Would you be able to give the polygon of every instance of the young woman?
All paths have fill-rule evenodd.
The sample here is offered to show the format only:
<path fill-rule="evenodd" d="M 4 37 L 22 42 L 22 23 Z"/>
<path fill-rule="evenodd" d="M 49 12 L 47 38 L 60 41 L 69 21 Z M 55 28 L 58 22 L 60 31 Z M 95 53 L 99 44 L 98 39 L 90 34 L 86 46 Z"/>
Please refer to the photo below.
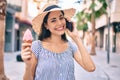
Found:
<path fill-rule="evenodd" d="M 22 43 L 22 48 L 21 52 L 22 58 L 24 61 L 26 65 L 25 73 L 24 76 L 24 80 L 75 80 L 74 73 L 74 59 L 86 70 L 90 72 L 95 70 L 95 66 L 90 56 L 84 46 L 79 36 L 74 22 L 72 22 L 73 26 L 73 30 L 71 32 L 68 28 L 66 28 L 70 26 L 66 25 L 67 20 L 71 21 L 70 20 L 73 16 L 75 12 L 75 9 L 72 8 L 63 10 L 58 6 L 53 4 L 46 4 L 43 9 L 38 16 L 33 19 L 33 28 L 35 32 L 39 35 L 39 40 L 33 41 L 32 44 L 28 43 Z M 66 37 L 66 33 L 72 38 L 74 42 L 69 41 Z M 30 46 L 31 47 L 26 47 L 26 46 Z"/>

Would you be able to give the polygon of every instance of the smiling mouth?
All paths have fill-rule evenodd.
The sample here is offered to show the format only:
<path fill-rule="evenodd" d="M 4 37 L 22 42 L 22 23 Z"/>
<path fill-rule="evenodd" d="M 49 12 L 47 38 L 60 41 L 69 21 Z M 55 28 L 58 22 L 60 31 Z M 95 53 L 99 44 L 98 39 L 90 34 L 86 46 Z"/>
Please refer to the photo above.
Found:
<path fill-rule="evenodd" d="M 55 29 L 55 30 L 60 31 L 64 30 L 64 26 L 56 28 Z"/>

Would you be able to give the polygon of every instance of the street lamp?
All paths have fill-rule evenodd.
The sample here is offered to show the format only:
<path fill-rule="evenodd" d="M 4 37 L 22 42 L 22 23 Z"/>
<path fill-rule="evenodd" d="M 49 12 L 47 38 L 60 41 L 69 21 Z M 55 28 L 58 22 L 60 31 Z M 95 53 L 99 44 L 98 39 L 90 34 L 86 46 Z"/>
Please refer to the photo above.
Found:
<path fill-rule="evenodd" d="M 110 4 L 112 0 L 106 0 L 106 2 L 108 6 L 109 10 L 108 11 L 108 42 L 107 55 L 107 62 L 109 65 L 110 61 L 110 22 L 111 10 Z"/>

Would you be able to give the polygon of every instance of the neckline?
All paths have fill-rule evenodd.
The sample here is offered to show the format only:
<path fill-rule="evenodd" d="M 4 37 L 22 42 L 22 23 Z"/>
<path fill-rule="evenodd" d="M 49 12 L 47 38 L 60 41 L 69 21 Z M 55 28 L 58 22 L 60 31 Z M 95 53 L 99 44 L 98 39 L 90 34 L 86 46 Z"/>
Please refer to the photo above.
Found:
<path fill-rule="evenodd" d="M 42 48 L 43 49 L 48 52 L 59 55 L 60 54 L 66 53 L 69 49 L 70 45 L 69 44 L 69 40 L 68 43 L 68 47 L 63 51 L 59 52 L 55 52 L 47 49 L 43 47 L 43 46 L 40 40 L 39 39 L 39 44 Z"/>

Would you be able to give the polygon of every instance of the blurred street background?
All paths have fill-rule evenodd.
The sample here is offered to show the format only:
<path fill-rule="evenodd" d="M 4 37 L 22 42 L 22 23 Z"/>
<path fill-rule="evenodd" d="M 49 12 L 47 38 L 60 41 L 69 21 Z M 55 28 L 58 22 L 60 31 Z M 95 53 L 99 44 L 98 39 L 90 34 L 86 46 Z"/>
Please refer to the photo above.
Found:
<path fill-rule="evenodd" d="M 77 28 L 79 31 L 80 38 L 82 39 L 83 43 L 89 52 L 96 66 L 96 70 L 93 72 L 87 72 L 82 68 L 75 62 L 75 74 L 76 80 L 120 80 L 120 41 L 120 8 L 120 0 L 0 0 L 0 51 L 0 80 L 8 80 L 7 77 L 11 80 L 24 80 L 22 79 L 24 72 L 25 66 L 24 62 L 19 61 L 17 57 L 18 55 L 20 59 L 20 56 L 21 46 L 23 35 L 26 29 L 30 29 L 32 33 L 34 40 L 38 40 L 38 37 L 32 28 L 32 19 L 38 14 L 41 9 L 42 6 L 46 3 L 54 3 L 58 4 L 61 8 L 67 8 L 72 7 L 76 9 L 76 13 L 74 17 L 71 19 L 74 20 L 77 24 Z"/>
<path fill-rule="evenodd" d="M 91 56 L 96 66 L 96 70 L 93 72 L 88 72 L 86 71 L 80 66 L 75 62 L 75 76 L 76 80 L 119 80 L 120 78 L 120 55 L 115 53 L 111 53 L 110 64 L 107 63 L 106 55 L 106 51 L 101 50 L 97 49 L 96 48 L 97 53 L 96 51 L 97 55 L 95 56 Z M 24 62 L 18 62 L 16 59 L 16 55 L 20 54 L 20 52 L 15 52 L 17 53 L 5 53 L 5 72 L 7 76 L 10 80 L 23 80 L 23 78 L 25 66 Z M 90 50 L 88 47 L 88 51 Z"/>

